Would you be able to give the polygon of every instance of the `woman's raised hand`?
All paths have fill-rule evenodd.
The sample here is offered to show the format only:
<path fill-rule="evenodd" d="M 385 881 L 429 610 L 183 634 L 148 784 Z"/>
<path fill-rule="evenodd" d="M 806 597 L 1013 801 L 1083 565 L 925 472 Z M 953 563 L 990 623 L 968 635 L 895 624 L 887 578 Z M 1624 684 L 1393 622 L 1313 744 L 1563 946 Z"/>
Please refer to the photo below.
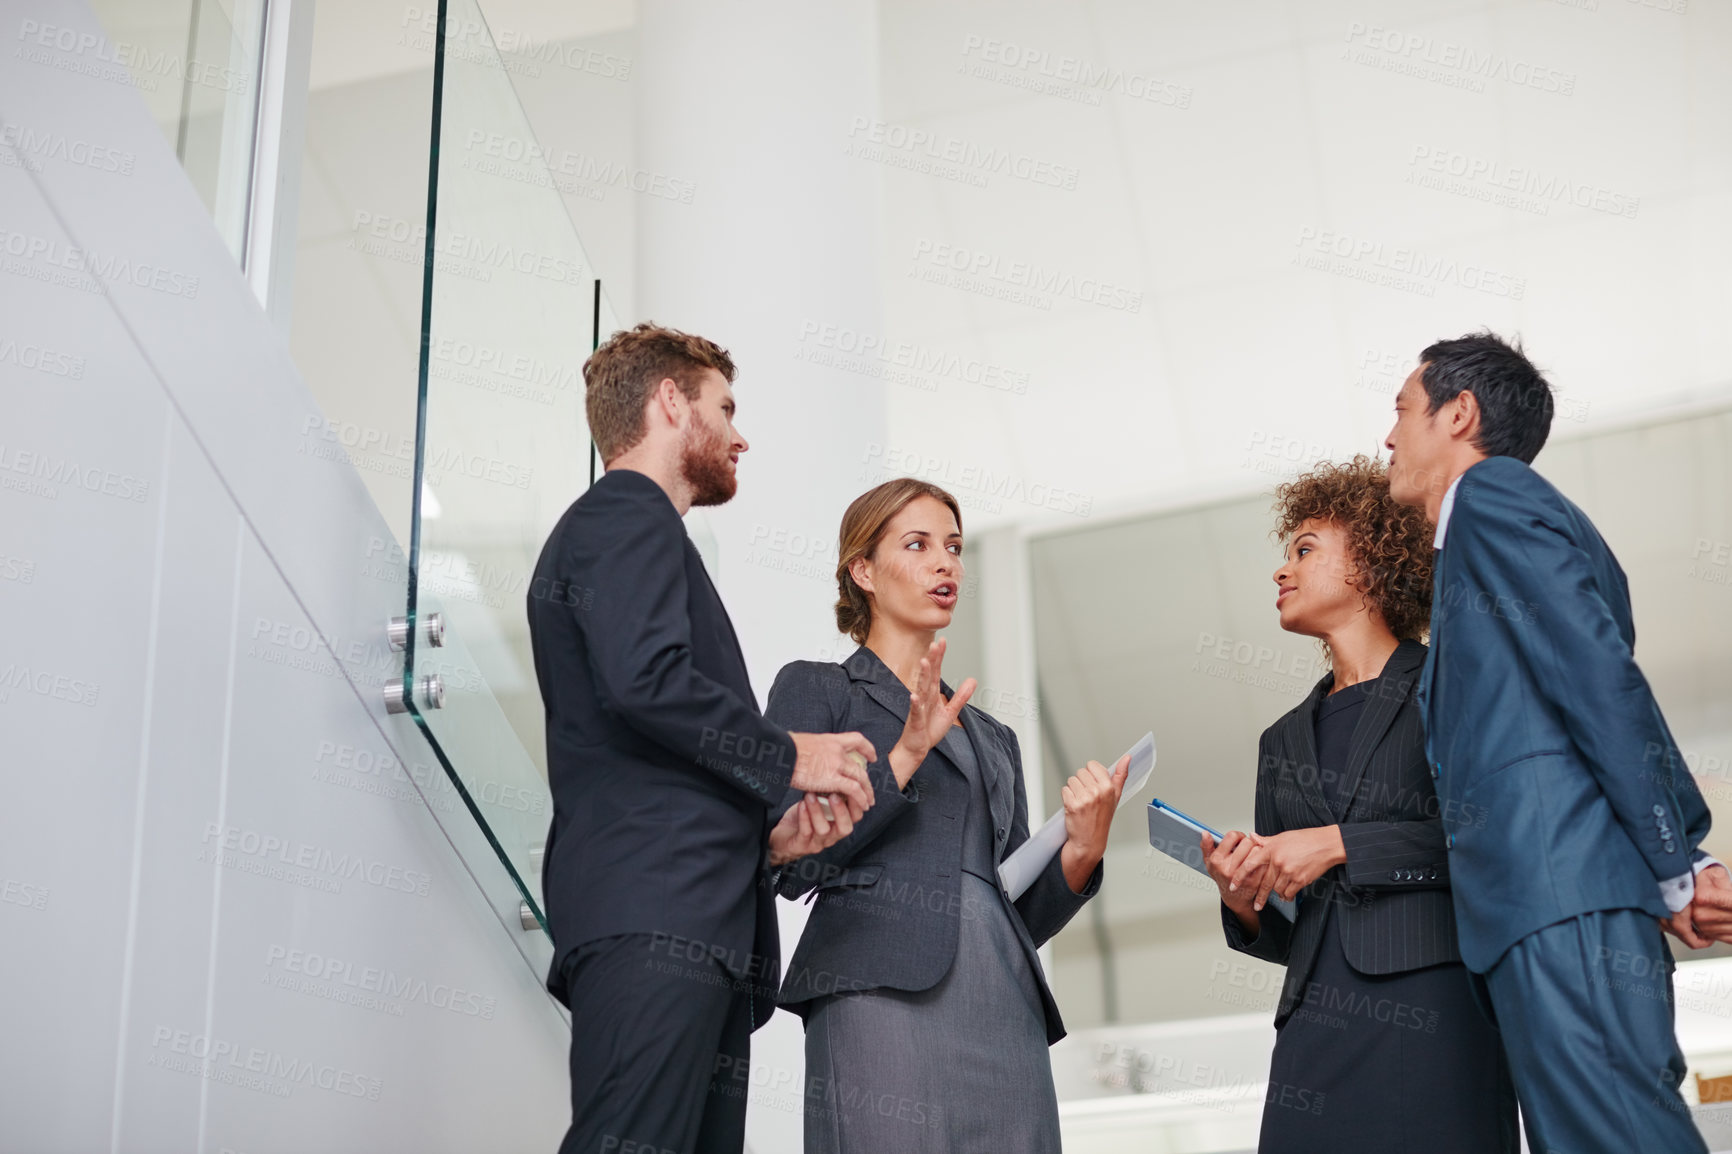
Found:
<path fill-rule="evenodd" d="M 915 686 L 910 695 L 909 710 L 902 735 L 897 744 L 897 750 L 917 767 L 957 722 L 958 717 L 978 685 L 973 677 L 965 680 L 948 702 L 943 698 L 941 686 L 941 664 L 948 642 L 940 637 L 932 643 L 926 656 L 921 660 Z"/>

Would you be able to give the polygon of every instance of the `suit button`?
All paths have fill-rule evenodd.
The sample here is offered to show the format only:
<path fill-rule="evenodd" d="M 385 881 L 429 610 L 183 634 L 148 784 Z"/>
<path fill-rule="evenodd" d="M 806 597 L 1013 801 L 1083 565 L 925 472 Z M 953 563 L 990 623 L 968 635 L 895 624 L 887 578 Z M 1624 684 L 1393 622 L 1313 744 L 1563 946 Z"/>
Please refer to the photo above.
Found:
<path fill-rule="evenodd" d="M 1004 829 L 1001 827 L 996 830 L 997 839 L 1001 841 L 1005 839 L 1006 833 Z"/>
<path fill-rule="evenodd" d="M 1431 771 L 1431 776 L 1434 780 L 1438 780 L 1440 777 L 1440 770 L 1435 767 Z"/>
<path fill-rule="evenodd" d="M 1652 807 L 1652 813 L 1657 817 L 1665 816 L 1665 808 L 1661 805 L 1657 804 Z"/>
<path fill-rule="evenodd" d="M 1429 879 L 1434 880 L 1438 879 L 1439 875 L 1438 867 L 1433 866 L 1429 870 Z"/>
<path fill-rule="evenodd" d="M 1390 881 L 1401 881 L 1401 870 L 1392 870 L 1390 873 Z"/>
<path fill-rule="evenodd" d="M 1446 847 L 1448 849 L 1453 850 L 1455 843 L 1455 834 L 1451 834 L 1447 836 Z"/>
<path fill-rule="evenodd" d="M 1669 840 L 1664 843 L 1664 852 L 1671 853 L 1675 852 L 1675 842 Z"/>

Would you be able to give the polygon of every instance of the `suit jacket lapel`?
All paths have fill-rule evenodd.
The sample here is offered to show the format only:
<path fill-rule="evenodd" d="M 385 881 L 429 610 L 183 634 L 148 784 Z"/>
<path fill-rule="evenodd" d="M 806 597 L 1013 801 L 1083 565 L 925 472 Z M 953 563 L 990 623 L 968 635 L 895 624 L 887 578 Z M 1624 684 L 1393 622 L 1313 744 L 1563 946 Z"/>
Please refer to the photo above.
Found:
<path fill-rule="evenodd" d="M 996 738 L 974 714 L 971 708 L 965 707 L 961 715 L 962 733 L 953 729 L 951 735 L 957 739 L 971 741 L 976 763 L 984 777 L 993 822 L 996 828 L 1008 830 L 1011 820 L 1011 807 L 1012 793 L 999 768 L 1001 759 L 994 755 L 997 748 Z M 1008 839 L 996 839 L 994 843 L 1000 856 L 1008 843 Z"/>
<path fill-rule="evenodd" d="M 1315 734 L 1315 714 L 1317 705 L 1333 682 L 1333 675 L 1329 674 L 1319 681 L 1301 707 L 1290 715 L 1285 730 L 1286 751 L 1300 797 L 1320 824 L 1336 824 L 1322 790 Z"/>
<path fill-rule="evenodd" d="M 684 540 L 690 566 L 695 566 L 709 592 L 714 611 L 729 641 L 727 649 L 733 659 L 743 685 L 749 687 L 749 674 L 737 636 L 717 589 L 694 543 L 686 534 Z M 747 696 L 756 704 L 756 697 L 748 692 Z"/>
<path fill-rule="evenodd" d="M 1428 754 L 1430 745 L 1431 720 L 1429 714 L 1435 675 L 1439 656 L 1445 598 L 1444 550 L 1434 550 L 1433 591 L 1430 619 L 1429 648 L 1419 677 L 1416 699 L 1426 731 Z"/>
<path fill-rule="evenodd" d="M 1420 664 L 1421 646 L 1416 641 L 1403 641 L 1391 655 L 1355 726 L 1350 744 L 1341 797 L 1341 810 L 1334 815 L 1337 821 L 1342 820 L 1350 809 L 1370 758 L 1413 688 L 1415 667 Z"/>

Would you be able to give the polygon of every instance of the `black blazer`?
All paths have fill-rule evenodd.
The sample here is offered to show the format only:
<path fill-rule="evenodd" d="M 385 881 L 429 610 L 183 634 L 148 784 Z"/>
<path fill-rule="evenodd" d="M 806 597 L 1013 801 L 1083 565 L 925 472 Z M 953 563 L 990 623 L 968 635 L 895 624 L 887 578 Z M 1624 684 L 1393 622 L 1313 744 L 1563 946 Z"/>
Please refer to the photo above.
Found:
<path fill-rule="evenodd" d="M 1260 913 L 1260 936 L 1248 943 L 1236 916 L 1223 905 L 1222 916 L 1229 947 L 1288 967 L 1275 1022 L 1279 1026 L 1301 1002 L 1330 917 L 1341 917 L 1340 934 L 1347 960 L 1359 972 L 1371 975 L 1397 973 L 1460 959 L 1449 881 L 1449 864 L 1439 806 L 1425 756 L 1425 733 L 1413 692 L 1428 650 L 1418 641 L 1403 641 L 1389 658 L 1380 680 L 1359 717 L 1350 745 L 1344 794 L 1350 799 L 1344 816 L 1331 813 L 1320 779 L 1313 712 L 1333 683 L 1333 674 L 1324 675 L 1304 702 L 1269 727 L 1260 738 L 1254 826 L 1260 835 L 1339 824 L 1347 858 L 1304 890 L 1293 922 L 1270 905 Z"/>
<path fill-rule="evenodd" d="M 543 890 L 555 951 L 547 988 L 564 1002 L 563 963 L 579 945 L 626 932 L 676 935 L 715 957 L 737 978 L 754 979 L 756 1024 L 769 1018 L 780 950 L 767 865 L 768 815 L 788 790 L 795 754 L 790 734 L 761 717 L 731 623 L 671 500 L 655 482 L 637 471 L 610 470 L 566 511 L 545 545 L 528 592 L 528 614 L 538 682 L 546 709 L 547 754 L 554 812 L 543 863 Z"/>
<path fill-rule="evenodd" d="M 782 868 L 777 889 L 788 898 L 814 893 L 817 903 L 788 967 L 780 1003 L 803 1014 L 809 1001 L 830 994 L 884 988 L 919 992 L 935 986 L 955 963 L 961 918 L 981 916 L 973 898 L 962 897 L 961 868 L 964 819 L 973 797 L 973 783 L 940 747 L 934 749 L 899 791 L 887 760 L 906 722 L 910 692 L 872 651 L 862 646 L 842 664 L 798 660 L 782 668 L 770 693 L 767 717 L 796 731 L 861 732 L 873 743 L 880 760 L 869 768 L 877 800 L 848 837 L 822 852 Z M 969 704 L 959 718 L 983 770 L 1009 765 L 987 781 L 997 862 L 1028 839 L 1028 817 L 1019 746 L 1013 730 Z M 1057 933 L 1099 888 L 1104 871 L 1098 865 L 1082 895 L 1072 892 L 1056 857 L 1015 904 L 998 889 L 1035 974 L 1045 1012 L 1049 1043 L 1065 1036 L 1062 1020 L 1034 950 Z"/>

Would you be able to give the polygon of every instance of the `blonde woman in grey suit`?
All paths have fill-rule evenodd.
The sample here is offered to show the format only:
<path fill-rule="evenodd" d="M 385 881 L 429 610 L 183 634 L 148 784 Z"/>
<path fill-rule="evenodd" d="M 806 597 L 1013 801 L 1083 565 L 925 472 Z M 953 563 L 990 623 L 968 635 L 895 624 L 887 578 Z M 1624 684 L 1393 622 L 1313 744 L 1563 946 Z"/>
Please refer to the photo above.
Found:
<path fill-rule="evenodd" d="M 838 627 L 862 644 L 841 664 L 803 661 L 785 666 L 773 685 L 766 716 L 778 725 L 823 732 L 859 731 L 884 755 L 870 768 L 878 801 L 833 848 L 783 867 L 776 884 L 783 896 L 815 895 L 816 905 L 786 974 L 779 1001 L 806 1020 L 805 1136 L 807 1154 L 1042 1154 L 1059 1149 L 1058 1111 L 1047 1047 L 1065 1032 L 1036 953 L 1100 888 L 1107 835 L 1128 767 L 1089 762 L 1062 789 L 1067 842 L 1028 891 L 1013 903 L 997 881 L 997 865 L 1029 836 L 1018 738 L 1011 729 L 969 704 L 973 678 L 953 692 L 940 676 L 945 644 L 935 636 L 948 625 L 964 580 L 960 510 L 953 496 L 935 486 L 907 477 L 880 485 L 850 504 L 840 531 Z"/>

